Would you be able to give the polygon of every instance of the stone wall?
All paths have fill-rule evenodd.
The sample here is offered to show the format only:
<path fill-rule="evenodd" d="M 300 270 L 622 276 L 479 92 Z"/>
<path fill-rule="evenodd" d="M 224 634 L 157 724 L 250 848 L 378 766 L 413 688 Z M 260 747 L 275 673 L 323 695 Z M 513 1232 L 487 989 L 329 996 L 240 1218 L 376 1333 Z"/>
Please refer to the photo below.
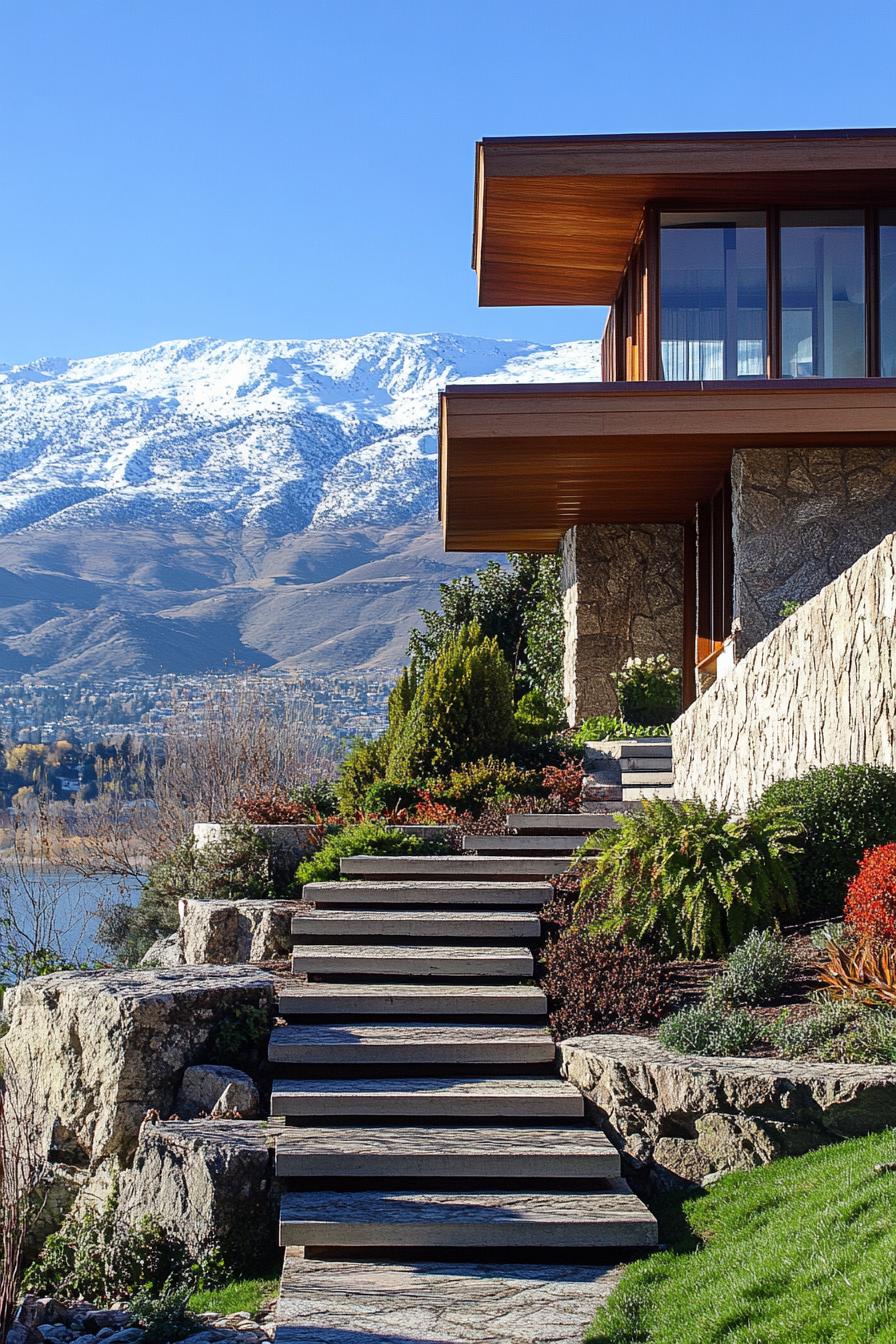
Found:
<path fill-rule="evenodd" d="M 896 1125 L 896 1067 L 764 1059 L 675 1055 L 646 1037 L 606 1034 L 567 1040 L 560 1045 L 562 1073 L 589 1099 L 593 1115 L 623 1154 L 627 1174 L 641 1176 L 646 1187 L 705 1183 L 719 1173 L 759 1166 L 781 1156 L 800 1154 L 841 1139 L 878 1131 Z"/>
<path fill-rule="evenodd" d="M 840 448 L 820 449 L 775 447 L 734 451 L 732 465 L 732 505 L 734 556 L 734 609 L 739 656 L 752 647 L 778 625 L 781 606 L 786 599 L 802 601 L 812 597 L 896 528 L 896 448 Z"/>
<path fill-rule="evenodd" d="M 737 665 L 704 694 L 671 726 L 675 795 L 719 803 L 740 811 L 776 779 L 798 776 L 813 766 L 858 762 L 896 766 L 896 533 L 890 535 L 753 647 Z"/>
<path fill-rule="evenodd" d="M 569 720 L 572 724 L 589 715 L 617 713 L 618 701 L 609 676 L 629 657 L 667 653 L 677 665 L 680 661 L 683 639 L 682 582 L 683 529 L 677 524 L 616 525 L 592 524 L 572 528 L 564 538 L 562 550 L 562 580 L 565 635 L 564 660 L 564 688 Z"/>

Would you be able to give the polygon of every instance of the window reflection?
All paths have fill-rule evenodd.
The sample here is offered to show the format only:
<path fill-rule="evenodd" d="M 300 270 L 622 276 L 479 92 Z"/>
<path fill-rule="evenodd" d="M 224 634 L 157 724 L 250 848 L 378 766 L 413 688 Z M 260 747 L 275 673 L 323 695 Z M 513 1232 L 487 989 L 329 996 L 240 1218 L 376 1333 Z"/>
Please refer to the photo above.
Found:
<path fill-rule="evenodd" d="M 764 215 L 760 211 L 721 216 L 663 213 L 661 217 L 661 358 L 664 378 L 674 380 L 692 380 L 766 376 L 767 324 L 766 236 Z"/>
<path fill-rule="evenodd" d="M 782 376 L 789 377 L 864 377 L 866 370 L 865 337 L 865 252 L 863 212 L 859 211 L 784 211 L 781 215 L 781 329 Z"/>
<path fill-rule="evenodd" d="M 880 217 L 880 340 L 881 376 L 896 377 L 896 210 L 881 210 Z"/>

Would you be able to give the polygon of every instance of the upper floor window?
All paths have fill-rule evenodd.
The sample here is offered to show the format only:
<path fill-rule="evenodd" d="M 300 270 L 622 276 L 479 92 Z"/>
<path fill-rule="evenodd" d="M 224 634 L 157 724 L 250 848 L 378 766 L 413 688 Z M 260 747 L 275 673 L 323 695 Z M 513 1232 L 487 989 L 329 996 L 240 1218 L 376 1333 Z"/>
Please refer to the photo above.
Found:
<path fill-rule="evenodd" d="M 728 379 L 766 376 L 767 330 L 766 219 L 762 212 L 713 215 L 664 212 L 660 218 L 660 340 L 663 377 L 672 380 Z"/>
<path fill-rule="evenodd" d="M 781 211 L 781 374 L 785 377 L 863 377 L 866 372 L 865 317 L 865 236 L 863 211 L 830 210 L 826 211 Z"/>
<path fill-rule="evenodd" d="M 880 211 L 879 246 L 879 268 L 880 286 L 879 293 L 880 315 L 880 375 L 886 377 L 896 377 L 896 208 Z"/>

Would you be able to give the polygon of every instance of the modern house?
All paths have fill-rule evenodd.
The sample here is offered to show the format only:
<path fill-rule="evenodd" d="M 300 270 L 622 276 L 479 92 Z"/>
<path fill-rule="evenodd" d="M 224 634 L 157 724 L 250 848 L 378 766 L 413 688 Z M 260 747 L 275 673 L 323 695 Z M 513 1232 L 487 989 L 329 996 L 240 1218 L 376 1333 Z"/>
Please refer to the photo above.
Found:
<path fill-rule="evenodd" d="M 609 676 L 629 656 L 664 652 L 683 659 L 685 706 L 727 673 L 780 623 L 782 604 L 811 599 L 896 529 L 896 129 L 483 140 L 477 147 L 473 257 L 482 305 L 610 305 L 594 382 L 571 385 L 450 386 L 441 398 L 440 511 L 447 550 L 562 552 L 566 615 L 566 688 L 570 720 L 616 708 Z"/>

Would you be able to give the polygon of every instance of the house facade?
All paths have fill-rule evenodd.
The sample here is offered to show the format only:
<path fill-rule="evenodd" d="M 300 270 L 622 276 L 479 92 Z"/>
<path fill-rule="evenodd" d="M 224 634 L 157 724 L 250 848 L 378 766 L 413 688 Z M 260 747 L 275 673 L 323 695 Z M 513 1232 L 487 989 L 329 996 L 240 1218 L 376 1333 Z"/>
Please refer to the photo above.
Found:
<path fill-rule="evenodd" d="M 440 513 L 447 550 L 561 552 L 563 559 L 566 697 L 570 722 L 617 708 L 610 676 L 629 657 L 666 653 L 682 662 L 685 708 L 777 627 L 788 604 L 807 602 L 896 529 L 896 129 L 483 140 L 477 147 L 473 262 L 482 305 L 609 305 L 594 382 L 569 385 L 450 386 L 442 396 L 440 420 Z"/>

